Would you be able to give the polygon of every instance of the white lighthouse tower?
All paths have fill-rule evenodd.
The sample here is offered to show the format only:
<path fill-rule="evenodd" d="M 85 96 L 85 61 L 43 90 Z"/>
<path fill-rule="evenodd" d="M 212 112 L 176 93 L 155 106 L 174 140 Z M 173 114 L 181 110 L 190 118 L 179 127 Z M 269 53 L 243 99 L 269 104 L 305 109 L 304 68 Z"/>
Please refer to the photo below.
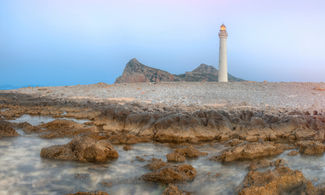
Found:
<path fill-rule="evenodd" d="M 223 23 L 220 28 L 219 36 L 220 40 L 219 55 L 219 65 L 218 78 L 218 82 L 228 82 L 228 78 L 227 63 L 227 40 L 228 34 L 226 30 L 226 27 Z"/>

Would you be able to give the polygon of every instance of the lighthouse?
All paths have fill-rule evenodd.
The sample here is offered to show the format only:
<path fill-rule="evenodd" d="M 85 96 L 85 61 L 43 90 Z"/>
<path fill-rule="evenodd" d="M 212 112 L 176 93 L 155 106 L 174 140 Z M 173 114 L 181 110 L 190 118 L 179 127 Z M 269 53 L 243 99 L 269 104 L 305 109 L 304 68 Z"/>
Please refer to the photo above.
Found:
<path fill-rule="evenodd" d="M 228 78 L 227 63 L 227 40 L 228 34 L 226 30 L 226 27 L 223 23 L 220 27 L 219 36 L 220 40 L 219 51 L 219 65 L 218 78 L 218 82 L 228 82 Z"/>

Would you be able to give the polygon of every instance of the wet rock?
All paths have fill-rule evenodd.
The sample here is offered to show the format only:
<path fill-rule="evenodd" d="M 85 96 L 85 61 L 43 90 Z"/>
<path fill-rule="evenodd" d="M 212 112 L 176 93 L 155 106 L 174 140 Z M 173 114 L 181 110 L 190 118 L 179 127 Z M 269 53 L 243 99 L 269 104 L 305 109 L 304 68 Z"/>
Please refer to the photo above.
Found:
<path fill-rule="evenodd" d="M 287 165 L 287 161 L 283 159 L 278 159 L 272 162 L 272 164 L 273 166 L 278 167 Z"/>
<path fill-rule="evenodd" d="M 160 159 L 152 158 L 151 162 L 145 166 L 147 167 L 147 168 L 151 170 L 157 170 L 168 165 L 169 164 L 165 162 Z"/>
<path fill-rule="evenodd" d="M 245 141 L 235 138 L 231 140 L 229 140 L 229 141 L 225 143 L 225 145 L 232 146 L 232 147 L 240 144 L 244 142 Z"/>
<path fill-rule="evenodd" d="M 283 159 L 278 159 L 274 161 L 272 161 L 265 159 L 259 159 L 257 160 L 253 160 L 255 161 L 251 162 L 248 168 L 250 170 L 254 170 L 266 168 L 273 166 L 278 167 L 286 165 L 288 163 Z"/>
<path fill-rule="evenodd" d="M 3 137 L 8 137 L 17 136 L 19 135 L 15 130 L 11 124 L 11 123 L 5 121 L 0 119 L 0 138 Z"/>
<path fill-rule="evenodd" d="M 181 154 L 174 152 L 167 154 L 166 157 L 168 162 L 184 162 L 186 160 L 185 156 L 184 156 Z"/>
<path fill-rule="evenodd" d="M 250 135 L 246 137 L 246 141 L 250 142 L 254 142 L 258 141 L 258 138 L 259 137 Z"/>
<path fill-rule="evenodd" d="M 204 152 L 201 152 L 193 147 L 194 146 L 187 146 L 189 147 L 181 148 L 177 149 L 173 151 L 173 152 L 166 155 L 168 161 L 171 162 L 183 162 L 187 159 L 185 158 L 195 158 L 206 155 L 208 154 Z"/>
<path fill-rule="evenodd" d="M 263 157 L 277 155 L 282 153 L 284 148 L 280 146 L 282 145 L 271 143 L 273 142 L 264 142 L 262 143 L 247 143 L 233 147 L 234 148 L 227 149 L 222 152 L 221 155 L 218 156 L 214 159 L 224 162 L 229 162 L 239 160 L 250 160 Z"/>
<path fill-rule="evenodd" d="M 98 129 L 94 126 L 92 127 L 69 120 L 61 119 L 56 119 L 56 120 L 40 125 L 40 127 L 45 129 L 45 133 L 41 135 L 40 136 L 40 137 L 49 139 L 53 138 L 70 137 L 71 137 L 85 133 L 95 132 Z"/>
<path fill-rule="evenodd" d="M 45 158 L 61 160 L 69 160 L 85 162 L 96 162 L 101 163 L 106 162 L 110 160 L 118 158 L 118 154 L 111 144 L 106 140 L 96 140 L 92 138 L 83 136 L 80 136 L 75 138 L 67 144 L 63 145 L 57 145 L 48 147 L 42 149 L 40 154 L 42 158 Z"/>
<path fill-rule="evenodd" d="M 108 138 L 112 144 L 134 144 L 142 142 L 148 142 L 152 140 L 150 137 L 142 137 L 134 135 L 124 132 L 115 132 L 106 136 L 108 137 Z"/>
<path fill-rule="evenodd" d="M 263 195 L 268 194 L 272 195 L 281 194 L 319 194 L 318 189 L 314 187 L 310 181 L 307 181 L 301 172 L 296 170 L 296 171 L 292 170 L 287 167 L 281 166 L 272 170 L 264 171 L 266 172 L 251 171 L 247 174 L 241 186 L 239 193 L 239 195 Z"/>
<path fill-rule="evenodd" d="M 142 178 L 146 181 L 161 183 L 168 183 L 185 182 L 190 181 L 194 179 L 196 175 L 196 170 L 191 165 L 185 164 L 181 164 L 183 165 L 168 165 L 150 173 L 148 173 L 142 176 Z"/>
<path fill-rule="evenodd" d="M 294 150 L 292 151 L 291 151 L 287 154 L 290 156 L 295 156 L 299 154 L 299 152 Z"/>
<path fill-rule="evenodd" d="M 310 155 L 316 155 L 323 154 L 325 150 L 325 146 L 324 144 L 319 142 L 320 141 L 314 141 L 308 140 L 310 141 L 301 141 L 296 143 L 296 144 L 299 148 L 299 152 L 303 154 Z"/>
<path fill-rule="evenodd" d="M 123 145 L 123 150 L 127 151 L 132 149 L 133 148 L 129 145 L 125 145 L 124 147 Z"/>
<path fill-rule="evenodd" d="M 33 126 L 29 123 L 27 122 L 22 122 L 24 123 L 20 123 L 16 125 L 17 127 L 22 129 L 26 134 L 37 133 L 38 133 L 42 130 L 39 127 Z"/>
<path fill-rule="evenodd" d="M 162 195 L 188 195 L 191 193 L 182 192 L 184 191 L 179 190 L 177 186 L 172 184 L 169 184 L 168 186 L 164 191 Z"/>
<path fill-rule="evenodd" d="M 255 160 L 252 162 L 250 164 L 248 168 L 250 169 L 248 170 L 256 170 L 258 169 L 270 167 L 272 164 L 273 163 L 269 160 L 263 159 L 259 160 Z"/>
<path fill-rule="evenodd" d="M 70 194 L 66 194 L 69 195 L 110 195 L 106 192 L 98 191 L 94 192 L 78 192 Z"/>
<path fill-rule="evenodd" d="M 142 162 L 146 161 L 145 160 L 145 159 L 139 156 L 136 156 L 136 160 Z"/>

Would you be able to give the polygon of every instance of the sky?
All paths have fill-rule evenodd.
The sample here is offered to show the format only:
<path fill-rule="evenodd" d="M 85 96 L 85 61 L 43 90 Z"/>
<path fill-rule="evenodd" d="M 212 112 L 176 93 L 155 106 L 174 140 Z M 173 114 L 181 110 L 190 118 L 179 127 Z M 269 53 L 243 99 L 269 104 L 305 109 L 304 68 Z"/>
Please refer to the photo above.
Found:
<path fill-rule="evenodd" d="M 247 80 L 258 81 L 286 81 L 325 82 L 325 1 L 320 0 L 176 0 L 52 0 L 0 0 L 0 85 L 25 86 L 33 85 L 50 86 L 88 84 L 100 82 L 113 83 L 118 76 L 122 74 L 125 65 L 130 59 L 135 58 L 146 65 L 165 70 L 172 73 L 177 74 L 192 70 L 202 63 L 218 67 L 218 58 L 219 40 L 218 35 L 219 27 L 223 22 L 227 27 L 228 35 L 228 71 L 233 75 Z"/>

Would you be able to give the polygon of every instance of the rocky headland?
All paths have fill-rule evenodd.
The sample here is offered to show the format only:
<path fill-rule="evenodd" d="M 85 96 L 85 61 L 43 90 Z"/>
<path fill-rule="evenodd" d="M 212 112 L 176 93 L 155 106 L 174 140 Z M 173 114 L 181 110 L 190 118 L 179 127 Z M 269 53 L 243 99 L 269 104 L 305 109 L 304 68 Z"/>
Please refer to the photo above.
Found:
<path fill-rule="evenodd" d="M 169 72 L 154 68 L 145 65 L 141 63 L 135 58 L 133 58 L 127 63 L 122 75 L 116 79 L 115 83 L 125 83 L 148 82 L 177 82 L 181 81 L 192 82 L 199 82 L 201 81 L 214 82 L 218 81 L 218 70 L 210 65 L 202 64 L 197 67 L 193 71 L 178 75 L 169 73 Z M 244 80 L 233 76 L 230 74 L 228 74 L 229 81 L 244 81 Z"/>

